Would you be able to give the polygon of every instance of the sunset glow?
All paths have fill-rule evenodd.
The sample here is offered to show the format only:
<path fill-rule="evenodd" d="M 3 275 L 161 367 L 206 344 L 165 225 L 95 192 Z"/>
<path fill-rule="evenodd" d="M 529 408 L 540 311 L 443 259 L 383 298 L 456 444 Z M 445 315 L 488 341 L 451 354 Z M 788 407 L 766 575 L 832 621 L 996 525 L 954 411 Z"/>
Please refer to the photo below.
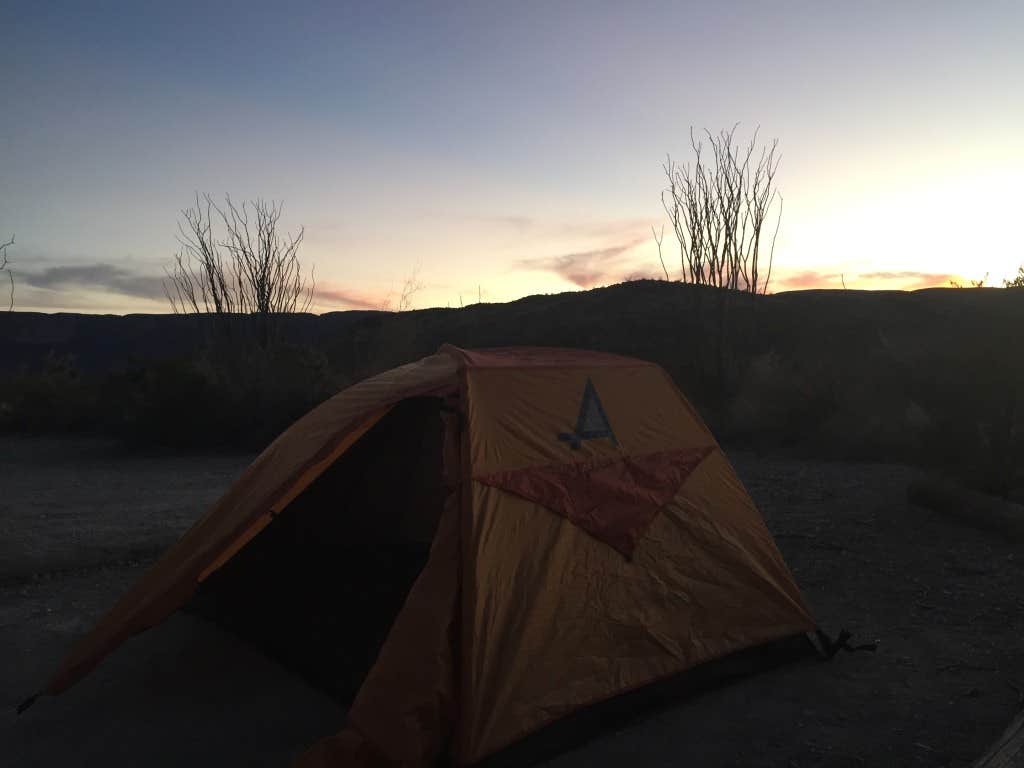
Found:
<path fill-rule="evenodd" d="M 45 5 L 18 1 L 5 15 L 6 41 L 0 52 L 5 119 L 0 126 L 0 240 L 17 236 L 10 254 L 17 283 L 16 309 L 30 311 L 167 312 L 160 279 L 174 252 L 177 214 L 198 192 L 284 200 L 287 228 L 306 227 L 302 260 L 317 270 L 316 311 L 387 307 L 414 273 L 423 285 L 414 306 L 450 306 L 601 286 L 632 278 L 663 276 L 650 228 L 667 224 L 660 202 L 665 155 L 688 160 L 690 126 L 716 131 L 740 121 L 739 136 L 779 137 L 782 159 L 777 184 L 785 200 L 770 291 L 812 288 L 912 289 L 971 279 L 998 286 L 1024 262 L 1024 249 L 1012 226 L 1020 216 L 1024 170 L 1024 45 L 1024 7 L 1018 2 L 806 4 L 715 3 L 489 4 L 330 4 L 293 11 L 283 4 L 156 5 L 128 3 Z M 678 270 L 678 254 L 665 239 L 669 267 Z"/>

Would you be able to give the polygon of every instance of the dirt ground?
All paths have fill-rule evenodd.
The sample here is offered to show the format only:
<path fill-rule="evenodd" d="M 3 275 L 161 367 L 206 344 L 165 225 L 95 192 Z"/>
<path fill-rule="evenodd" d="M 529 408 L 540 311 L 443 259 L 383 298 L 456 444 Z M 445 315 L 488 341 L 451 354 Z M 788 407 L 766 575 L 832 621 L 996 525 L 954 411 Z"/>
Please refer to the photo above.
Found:
<path fill-rule="evenodd" d="M 1024 555 L 1017 546 L 906 504 L 906 488 L 915 471 L 894 465 L 796 461 L 733 451 L 729 454 L 764 515 L 820 623 L 832 632 L 847 626 L 859 642 L 879 640 L 878 653 L 839 654 L 832 662 L 811 661 L 765 673 L 673 707 L 657 710 L 552 761 L 552 766 L 786 766 L 965 766 L 986 750 L 1024 703 Z M 341 726 L 344 714 L 331 701 L 202 621 L 183 614 L 129 642 L 72 690 L 58 698 L 44 698 L 19 718 L 13 708 L 44 681 L 66 649 L 220 493 L 249 460 L 247 456 L 132 456 L 108 442 L 0 437 L 0 764 L 16 766 L 284 765 L 301 747 Z"/>

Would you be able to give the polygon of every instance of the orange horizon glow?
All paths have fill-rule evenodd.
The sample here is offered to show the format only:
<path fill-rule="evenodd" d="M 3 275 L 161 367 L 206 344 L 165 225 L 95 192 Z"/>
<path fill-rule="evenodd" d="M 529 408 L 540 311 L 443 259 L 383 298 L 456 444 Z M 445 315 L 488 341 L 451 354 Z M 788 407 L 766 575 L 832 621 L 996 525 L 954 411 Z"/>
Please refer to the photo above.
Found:
<path fill-rule="evenodd" d="M 568 5 L 423 4 L 403 9 L 346 3 L 304 13 L 255 0 L 241 17 L 224 7 L 130 4 L 90 9 L 57 0 L 59 10 L 16 0 L 0 62 L 13 117 L 0 128 L 5 165 L 0 190 L 0 242 L 17 235 L 10 256 L 19 311 L 118 313 L 168 313 L 161 280 L 173 257 L 178 214 L 198 193 L 284 200 L 284 230 L 306 229 L 300 257 L 317 274 L 316 312 L 392 307 L 413 273 L 424 286 L 413 298 L 413 307 L 449 307 L 591 288 L 643 277 L 664 278 L 651 229 L 669 228 L 660 200 L 666 152 L 684 164 L 690 157 L 690 129 L 718 131 L 738 122 L 737 139 L 778 139 L 781 161 L 776 184 L 785 202 L 768 291 L 823 289 L 908 290 L 977 281 L 999 288 L 1024 262 L 1024 250 L 1012 227 L 1020 215 L 1019 179 L 1024 177 L 1024 99 L 1016 98 L 1024 65 L 1024 4 L 992 0 L 963 4 L 817 4 L 779 8 L 756 4 L 607 4 L 582 13 Z M 671 278 L 678 277 L 678 254 L 667 237 L 664 251 Z M 204 20 L 183 38 L 179 24 L 190 17 Z"/>

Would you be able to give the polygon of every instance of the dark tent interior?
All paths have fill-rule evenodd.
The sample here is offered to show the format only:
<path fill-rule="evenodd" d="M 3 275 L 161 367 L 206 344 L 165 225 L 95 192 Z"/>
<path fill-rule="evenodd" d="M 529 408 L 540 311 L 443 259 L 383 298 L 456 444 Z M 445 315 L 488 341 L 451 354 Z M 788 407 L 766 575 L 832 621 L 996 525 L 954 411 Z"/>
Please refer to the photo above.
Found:
<path fill-rule="evenodd" d="M 443 505 L 441 401 L 435 398 L 413 398 L 399 403 L 235 556 L 203 582 L 187 608 L 242 638 L 347 707 L 363 681 L 414 581 L 427 561 L 431 538 Z"/>

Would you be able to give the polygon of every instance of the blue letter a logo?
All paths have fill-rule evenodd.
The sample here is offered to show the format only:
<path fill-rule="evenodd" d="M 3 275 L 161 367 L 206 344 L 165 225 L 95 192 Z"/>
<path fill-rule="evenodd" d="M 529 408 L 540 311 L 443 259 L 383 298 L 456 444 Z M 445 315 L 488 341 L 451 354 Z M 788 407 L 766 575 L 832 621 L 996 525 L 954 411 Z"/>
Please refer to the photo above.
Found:
<path fill-rule="evenodd" d="M 592 381 L 588 377 L 586 384 L 580 409 L 576 424 L 575 432 L 558 434 L 559 440 L 567 441 L 573 449 L 579 449 L 583 440 L 608 437 L 614 446 L 618 446 L 617 441 Z"/>

